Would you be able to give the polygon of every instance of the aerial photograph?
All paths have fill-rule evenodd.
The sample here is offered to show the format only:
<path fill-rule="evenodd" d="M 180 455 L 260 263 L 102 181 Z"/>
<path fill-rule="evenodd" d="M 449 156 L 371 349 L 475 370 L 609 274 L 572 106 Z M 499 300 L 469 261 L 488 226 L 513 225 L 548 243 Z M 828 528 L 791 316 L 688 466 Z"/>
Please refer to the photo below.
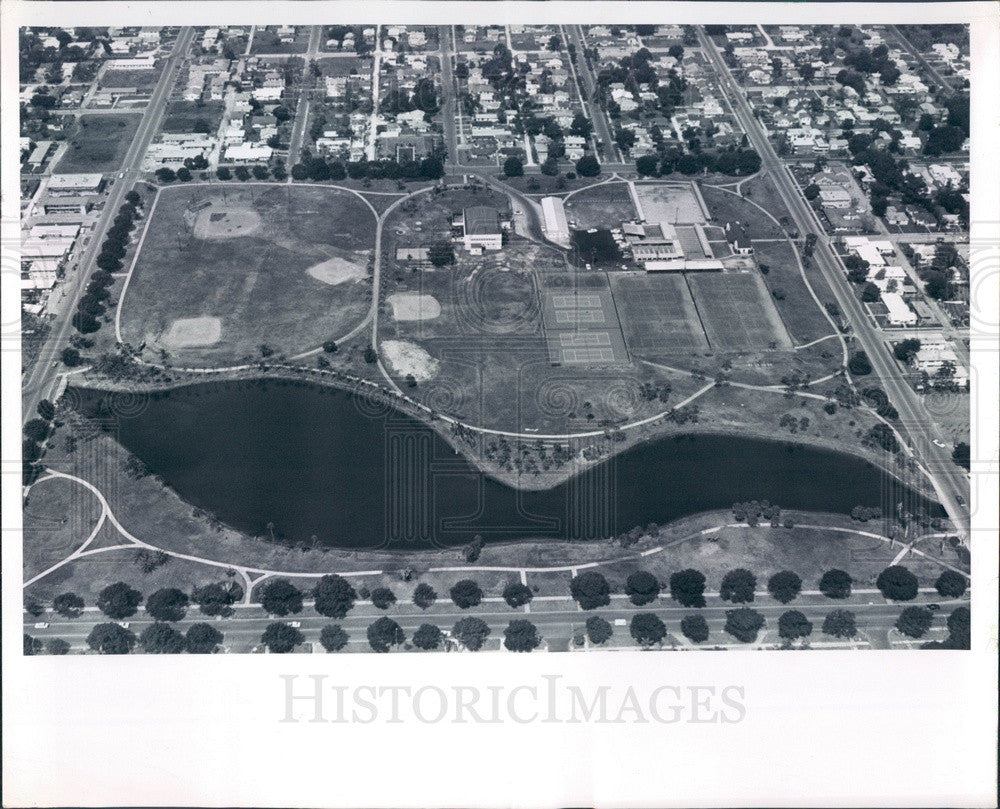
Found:
<path fill-rule="evenodd" d="M 838 24 L 240 25 L 153 27 L 25 27 L 19 28 L 24 655 L 278 654 L 969 649 L 970 645 L 970 434 L 976 379 L 970 356 L 970 50 L 968 25 L 853 23 Z"/>

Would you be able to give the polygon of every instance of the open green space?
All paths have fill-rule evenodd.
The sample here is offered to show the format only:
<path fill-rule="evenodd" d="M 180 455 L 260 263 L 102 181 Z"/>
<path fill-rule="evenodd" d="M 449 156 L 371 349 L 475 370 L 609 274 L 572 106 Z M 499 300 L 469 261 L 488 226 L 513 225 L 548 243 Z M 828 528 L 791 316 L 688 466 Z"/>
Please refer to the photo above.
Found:
<path fill-rule="evenodd" d="M 120 304 L 122 337 L 136 347 L 144 342 L 158 359 L 169 358 L 174 364 L 219 367 L 309 350 L 348 331 L 366 315 L 370 290 L 369 267 L 375 219 L 365 203 L 352 194 L 328 187 L 251 184 L 235 187 L 177 187 L 162 190 L 155 204 L 129 284 Z"/>
<path fill-rule="evenodd" d="M 193 132 L 210 133 L 215 133 L 219 125 L 224 107 L 223 101 L 189 101 L 179 100 L 169 102 L 161 128 L 164 133 L 189 133 Z"/>
<path fill-rule="evenodd" d="M 104 173 L 118 170 L 137 130 L 141 116 L 133 114 L 81 115 L 76 127 L 68 139 L 69 145 L 53 173 Z"/>
<path fill-rule="evenodd" d="M 792 245 L 786 241 L 753 241 L 753 247 L 758 266 L 766 265 L 768 271 L 763 277 L 786 327 L 795 341 L 799 343 L 807 343 L 833 333 L 833 328 L 812 296 L 801 274 Z"/>
<path fill-rule="evenodd" d="M 101 86 L 105 88 L 133 88 L 141 90 L 148 90 L 153 88 L 157 83 L 160 73 L 159 69 L 123 69 L 119 70 L 107 70 L 101 78 Z"/>
<path fill-rule="evenodd" d="M 57 563 L 81 546 L 96 526 L 101 512 L 100 503 L 92 493 L 74 482 L 63 479 L 53 478 L 34 484 L 23 510 L 23 528 L 26 539 L 23 546 L 24 554 L 24 579 L 29 579 Z"/>
<path fill-rule="evenodd" d="M 743 224 L 752 239 L 762 239 L 783 238 L 785 235 L 781 228 L 762 210 L 734 193 L 710 186 L 704 185 L 700 189 L 711 214 L 713 223 L 723 226 L 728 222 L 737 221 Z"/>
<path fill-rule="evenodd" d="M 360 58 L 346 57 L 328 57 L 317 59 L 316 63 L 324 76 L 337 77 L 366 74 L 370 73 L 370 63 Z"/>
<path fill-rule="evenodd" d="M 577 229 L 602 228 L 613 228 L 636 217 L 636 212 L 626 182 L 612 182 L 586 188 L 568 197 L 565 203 L 566 215 L 571 227 Z"/>

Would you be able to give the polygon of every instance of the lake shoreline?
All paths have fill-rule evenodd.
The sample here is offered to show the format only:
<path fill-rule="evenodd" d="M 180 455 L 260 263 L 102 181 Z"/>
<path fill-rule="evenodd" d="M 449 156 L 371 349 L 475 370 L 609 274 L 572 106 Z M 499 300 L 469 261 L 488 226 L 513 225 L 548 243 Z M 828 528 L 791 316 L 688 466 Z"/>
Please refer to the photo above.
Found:
<path fill-rule="evenodd" d="M 599 439 L 546 439 L 543 444 L 585 442 L 598 449 L 589 461 L 582 452 L 576 452 L 572 460 L 557 469 L 532 474 L 505 469 L 476 450 L 476 445 L 456 434 L 447 421 L 428 413 L 426 406 L 399 397 L 394 391 L 370 380 L 299 366 L 241 371 L 223 371 L 206 373 L 202 378 L 187 376 L 164 383 L 82 376 L 75 378 L 70 388 L 136 395 L 154 395 L 201 385 L 241 382 L 264 384 L 270 382 L 331 388 L 360 397 L 376 409 L 391 408 L 424 424 L 478 470 L 497 482 L 525 492 L 549 490 L 627 450 L 665 438 L 683 439 L 688 436 L 721 436 L 737 438 L 749 437 L 794 446 L 808 447 L 850 455 L 876 467 L 902 483 L 897 470 L 890 465 L 892 457 L 861 446 L 803 433 L 791 438 L 786 430 L 755 423 L 728 424 L 688 422 L 678 425 L 664 417 L 644 427 L 625 431 L 610 427 L 606 433 L 624 436 L 623 440 Z M 918 492 L 936 502 L 936 494 L 927 479 L 920 475 Z M 530 433 L 524 433 L 521 438 L 511 440 L 525 444 L 542 440 Z M 488 440 L 493 433 L 477 433 L 474 429 L 467 432 Z"/>

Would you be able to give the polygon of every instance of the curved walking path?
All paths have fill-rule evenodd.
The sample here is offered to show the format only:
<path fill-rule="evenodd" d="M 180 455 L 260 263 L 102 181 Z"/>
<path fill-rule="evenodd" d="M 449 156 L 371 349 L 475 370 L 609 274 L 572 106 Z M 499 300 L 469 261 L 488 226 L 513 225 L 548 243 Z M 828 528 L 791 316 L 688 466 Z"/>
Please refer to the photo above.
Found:
<path fill-rule="evenodd" d="M 160 547 L 140 539 L 131 533 L 119 522 L 99 488 L 82 477 L 48 469 L 48 474 L 36 481 L 32 486 L 54 479 L 66 479 L 82 485 L 95 495 L 101 505 L 101 514 L 96 525 L 82 545 L 62 560 L 25 582 L 23 586 L 27 587 L 74 560 L 110 551 L 139 548 L 161 552 L 172 557 L 226 570 L 237 570 L 245 584 L 243 604 L 251 604 L 251 592 L 260 582 L 272 577 L 280 577 L 304 579 L 319 578 L 332 572 L 345 577 L 373 576 L 390 572 L 380 569 L 316 572 L 287 571 L 241 565 L 183 553 Z M 523 576 L 528 573 L 552 573 L 569 572 L 576 576 L 577 571 L 628 561 L 633 561 L 661 553 L 684 542 L 714 534 L 725 528 L 748 527 L 746 523 L 732 522 L 706 528 L 643 551 L 610 559 L 567 565 L 541 566 L 477 566 L 473 565 L 429 567 L 427 572 L 510 572 Z M 909 544 L 901 543 L 902 551 L 892 563 L 896 564 L 904 553 L 916 555 L 969 578 L 968 573 L 913 546 L 920 540 L 949 536 L 943 533 L 934 533 L 919 537 Z M 805 523 L 801 523 L 797 528 L 829 531 L 875 539 L 894 547 L 899 541 L 871 531 Z M 108 520 L 128 543 L 93 549 L 87 549 Z M 770 527 L 762 522 L 761 527 Z"/>

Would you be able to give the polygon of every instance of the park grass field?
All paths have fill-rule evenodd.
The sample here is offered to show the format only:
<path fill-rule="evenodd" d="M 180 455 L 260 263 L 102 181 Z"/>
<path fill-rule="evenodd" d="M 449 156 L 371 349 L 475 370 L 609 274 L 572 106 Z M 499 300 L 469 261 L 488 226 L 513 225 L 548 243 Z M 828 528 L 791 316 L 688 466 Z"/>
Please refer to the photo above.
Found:
<path fill-rule="evenodd" d="M 222 101 L 192 102 L 179 100 L 168 103 L 166 113 L 160 130 L 166 133 L 185 133 L 196 132 L 215 133 L 219 125 L 224 106 Z"/>
<path fill-rule="evenodd" d="M 132 114 L 110 115 L 82 115 L 69 139 L 69 147 L 55 168 L 53 173 L 105 173 L 117 170 L 120 166 L 137 130 L 141 116 Z"/>
<path fill-rule="evenodd" d="M 225 188 L 197 186 L 164 189 L 156 201 L 128 287 L 120 304 L 122 339 L 158 352 L 164 351 L 175 365 L 217 367 L 259 360 L 266 354 L 282 355 L 312 349 L 326 340 L 338 338 L 360 322 L 368 308 L 369 290 L 368 273 L 375 219 L 365 204 L 353 195 L 333 188 L 253 184 Z"/>
<path fill-rule="evenodd" d="M 121 70 L 107 70 L 101 79 L 101 86 L 105 88 L 134 88 L 140 90 L 149 90 L 155 87 L 160 75 L 159 69 L 123 69 Z"/>
<path fill-rule="evenodd" d="M 710 211 L 713 223 L 722 226 L 731 221 L 740 221 L 746 228 L 748 233 L 752 239 L 767 239 L 784 238 L 786 234 L 782 230 L 775 222 L 757 207 L 734 193 L 710 186 L 704 185 L 701 189 L 703 197 Z"/>
<path fill-rule="evenodd" d="M 812 297 L 800 273 L 793 247 L 786 241 L 758 241 L 753 242 L 754 251 L 758 266 L 765 265 L 769 268 L 764 279 L 782 319 L 792 338 L 798 343 L 807 343 L 833 333 L 834 329 Z M 821 301 L 833 299 L 820 297 Z"/>
<path fill-rule="evenodd" d="M 707 350 L 708 343 L 685 280 L 682 275 L 662 274 L 616 274 L 612 279 L 612 287 L 621 317 L 627 344 L 634 355 L 652 359 Z"/>
<path fill-rule="evenodd" d="M 687 280 L 710 344 L 715 350 L 743 352 L 749 350 L 770 348 L 773 342 L 775 348 L 791 348 L 791 341 L 758 274 L 754 273 L 711 273 L 689 274 Z"/>
<path fill-rule="evenodd" d="M 622 222 L 634 219 L 637 215 L 626 182 L 611 182 L 586 188 L 568 197 L 565 203 L 566 216 L 572 228 L 579 229 L 618 227 Z"/>
<path fill-rule="evenodd" d="M 101 512 L 100 503 L 92 493 L 74 482 L 63 479 L 53 478 L 35 484 L 23 511 L 23 526 L 25 534 L 31 540 L 24 543 L 24 579 L 28 580 L 55 564 L 80 547 L 96 526 Z"/>

